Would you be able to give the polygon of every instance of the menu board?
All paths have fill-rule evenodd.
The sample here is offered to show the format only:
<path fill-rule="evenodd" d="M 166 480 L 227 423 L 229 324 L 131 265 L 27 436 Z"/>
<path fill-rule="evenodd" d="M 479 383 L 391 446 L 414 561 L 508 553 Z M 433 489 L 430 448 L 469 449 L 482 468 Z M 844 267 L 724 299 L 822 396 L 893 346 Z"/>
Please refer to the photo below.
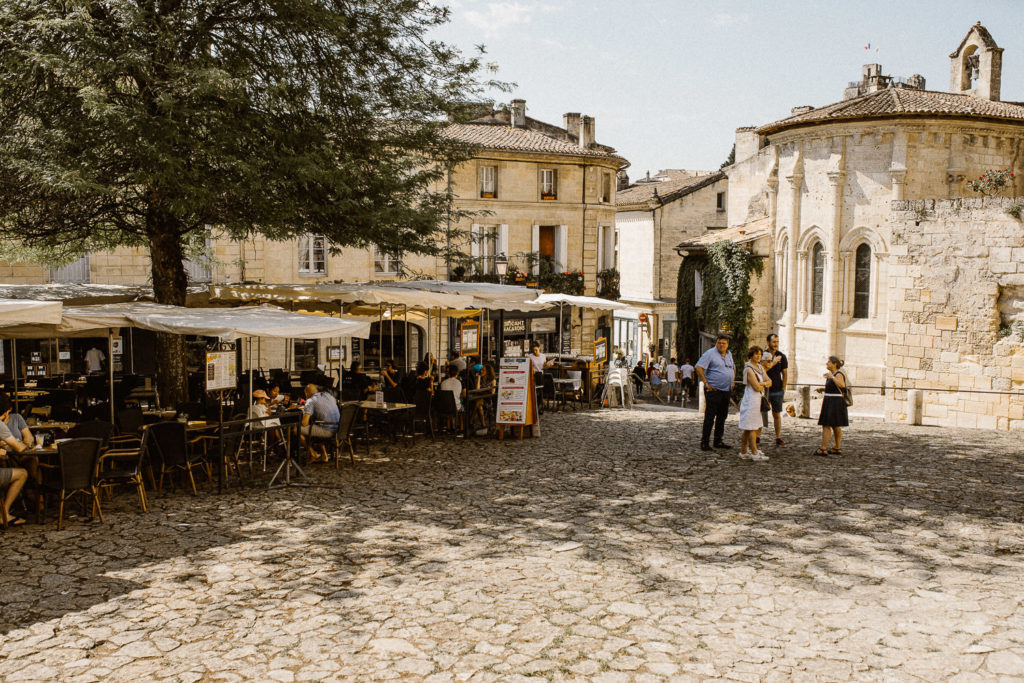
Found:
<path fill-rule="evenodd" d="M 235 389 L 237 384 L 235 358 L 235 352 L 206 352 L 206 390 L 211 391 Z"/>
<path fill-rule="evenodd" d="M 600 337 L 594 341 L 594 351 L 595 361 L 599 363 L 607 362 L 608 358 L 608 354 L 607 341 L 605 337 Z"/>
<path fill-rule="evenodd" d="M 479 323 L 476 321 L 466 321 L 461 324 L 460 333 L 460 353 L 463 355 L 469 355 L 479 353 Z"/>
<path fill-rule="evenodd" d="M 530 424 L 529 417 L 529 394 L 532 377 L 530 359 L 522 357 L 505 357 L 500 360 L 499 380 L 498 385 L 497 420 L 499 424 L 523 425 Z"/>

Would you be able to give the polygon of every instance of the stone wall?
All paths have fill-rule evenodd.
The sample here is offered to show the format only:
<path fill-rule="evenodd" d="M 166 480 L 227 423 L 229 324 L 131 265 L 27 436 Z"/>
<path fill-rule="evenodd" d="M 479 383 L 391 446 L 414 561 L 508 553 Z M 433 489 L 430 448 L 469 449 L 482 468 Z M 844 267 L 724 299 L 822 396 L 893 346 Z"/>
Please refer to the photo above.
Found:
<path fill-rule="evenodd" d="M 1006 212 L 1012 206 L 1024 206 L 1024 199 L 989 198 L 973 199 L 892 201 L 886 372 L 886 418 L 897 422 L 908 419 L 907 389 L 923 389 L 923 423 L 931 425 L 1024 430 L 1024 225 Z"/>
<path fill-rule="evenodd" d="M 656 213 L 656 229 L 657 243 L 653 255 L 655 265 L 653 289 L 658 299 L 675 300 L 681 258 L 674 248 L 681 243 L 699 237 L 711 229 L 722 229 L 728 226 L 727 213 L 724 205 L 722 210 L 717 209 L 717 193 L 727 191 L 728 179 L 724 179 L 690 193 L 668 203 Z"/>

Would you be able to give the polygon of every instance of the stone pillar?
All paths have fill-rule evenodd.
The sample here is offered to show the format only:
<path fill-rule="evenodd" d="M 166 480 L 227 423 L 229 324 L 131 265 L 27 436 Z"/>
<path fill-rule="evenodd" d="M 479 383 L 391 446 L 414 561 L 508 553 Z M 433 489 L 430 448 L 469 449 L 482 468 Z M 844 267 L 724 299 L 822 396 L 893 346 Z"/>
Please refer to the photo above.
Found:
<path fill-rule="evenodd" d="M 772 242 L 769 246 L 769 253 L 775 254 L 777 247 L 777 203 L 778 179 L 776 175 L 770 175 L 766 181 L 766 183 L 769 189 L 768 198 L 769 203 L 768 212 L 770 231 L 772 238 Z M 773 323 L 782 314 L 780 309 L 781 303 L 777 294 L 773 298 L 773 305 L 771 313 Z M 779 259 L 777 258 L 772 261 L 773 272 L 769 281 L 775 283 L 780 276 Z"/>
<path fill-rule="evenodd" d="M 805 249 L 797 251 L 797 263 L 799 274 L 796 284 L 797 304 L 799 307 L 799 319 L 802 320 L 806 318 L 807 314 L 807 290 L 809 277 L 807 269 L 809 252 Z"/>
<path fill-rule="evenodd" d="M 906 411 L 908 424 L 913 425 L 922 425 L 923 401 L 923 394 L 922 390 L 912 389 L 907 391 L 907 407 Z"/>
<path fill-rule="evenodd" d="M 803 177 L 802 173 L 795 173 L 787 177 L 791 191 L 791 212 L 787 259 L 788 261 L 786 295 L 787 300 L 783 344 L 783 351 L 788 355 L 789 361 L 788 379 L 791 385 L 797 383 L 796 348 L 797 305 L 802 306 L 802 299 L 798 293 L 798 281 L 797 273 L 804 270 L 797 265 L 797 243 L 800 233 L 801 205 Z M 802 260 L 807 257 L 805 252 Z"/>
<path fill-rule="evenodd" d="M 842 283 L 839 247 L 842 227 L 842 205 L 845 171 L 829 171 L 827 175 L 833 190 L 833 207 L 832 224 L 830 228 L 825 266 L 825 276 L 826 296 L 824 309 L 826 325 L 826 355 L 838 353 L 837 344 L 840 294 Z"/>
<path fill-rule="evenodd" d="M 797 417 L 804 418 L 810 418 L 810 386 L 803 386 L 798 388 L 798 397 L 796 407 L 796 411 Z"/>
<path fill-rule="evenodd" d="M 852 315 L 854 304 L 853 300 L 854 294 L 853 288 L 849 285 L 854 282 L 855 274 L 853 270 L 855 264 L 855 260 L 853 252 L 847 251 L 840 252 L 841 264 L 841 281 L 844 285 L 841 291 L 839 315 L 843 316 Z"/>

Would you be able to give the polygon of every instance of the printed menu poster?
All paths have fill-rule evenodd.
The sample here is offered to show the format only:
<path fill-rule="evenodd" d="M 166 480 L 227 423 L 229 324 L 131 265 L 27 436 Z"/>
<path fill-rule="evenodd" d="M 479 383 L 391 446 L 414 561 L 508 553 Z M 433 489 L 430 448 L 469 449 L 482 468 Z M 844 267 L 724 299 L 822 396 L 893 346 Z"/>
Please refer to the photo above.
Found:
<path fill-rule="evenodd" d="M 206 352 L 206 391 L 227 390 L 236 388 L 237 381 L 236 377 L 235 352 Z"/>
<path fill-rule="evenodd" d="M 529 359 L 520 357 L 507 358 L 500 359 L 497 411 L 497 423 L 523 425 L 528 424 L 528 396 L 531 376 L 531 368 Z"/>

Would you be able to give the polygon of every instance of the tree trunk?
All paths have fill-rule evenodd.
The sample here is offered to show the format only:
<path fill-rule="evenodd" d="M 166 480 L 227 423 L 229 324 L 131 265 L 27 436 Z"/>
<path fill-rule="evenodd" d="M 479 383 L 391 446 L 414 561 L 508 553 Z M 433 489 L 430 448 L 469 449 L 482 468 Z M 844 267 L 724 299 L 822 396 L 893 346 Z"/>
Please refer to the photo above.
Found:
<path fill-rule="evenodd" d="M 186 297 L 187 277 L 183 262 L 183 253 L 180 235 L 173 217 L 165 214 L 161 216 L 151 214 L 147 221 L 154 296 L 158 303 L 184 306 Z M 156 333 L 156 357 L 157 381 L 163 406 L 175 407 L 188 401 L 187 365 L 185 339 L 180 335 L 165 333 Z"/>

